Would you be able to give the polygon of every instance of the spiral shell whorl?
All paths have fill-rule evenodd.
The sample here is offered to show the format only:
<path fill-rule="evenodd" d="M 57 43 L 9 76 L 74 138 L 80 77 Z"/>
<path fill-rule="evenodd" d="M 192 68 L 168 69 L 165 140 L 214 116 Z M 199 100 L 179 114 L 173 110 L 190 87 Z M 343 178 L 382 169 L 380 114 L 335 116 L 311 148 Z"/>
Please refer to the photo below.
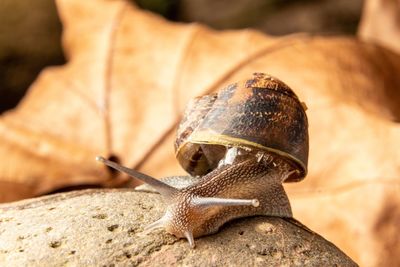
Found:
<path fill-rule="evenodd" d="M 202 175 L 210 171 L 223 156 L 223 147 L 237 147 L 263 150 L 282 157 L 295 166 L 299 171 L 297 175 L 290 176 L 286 181 L 297 181 L 303 179 L 307 172 L 308 154 L 308 123 L 304 108 L 295 93 L 285 84 L 277 79 L 262 73 L 255 73 L 251 79 L 229 85 L 216 94 L 204 96 L 195 100 L 186 110 L 185 118 L 179 128 L 176 144 L 176 151 L 177 157 L 182 166 L 191 174 Z"/>

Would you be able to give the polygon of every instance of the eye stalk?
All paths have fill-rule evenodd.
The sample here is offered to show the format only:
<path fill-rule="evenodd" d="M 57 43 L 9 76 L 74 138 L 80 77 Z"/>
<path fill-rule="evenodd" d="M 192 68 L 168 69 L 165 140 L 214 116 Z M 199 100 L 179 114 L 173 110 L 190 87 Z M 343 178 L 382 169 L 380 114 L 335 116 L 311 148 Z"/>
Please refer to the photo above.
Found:
<path fill-rule="evenodd" d="M 140 180 L 144 182 L 145 183 L 150 185 L 160 193 L 164 198 L 169 199 L 170 199 L 172 195 L 177 193 L 178 191 L 177 189 L 152 177 L 145 174 L 129 168 L 123 166 L 115 162 L 108 160 L 101 156 L 96 156 L 96 160 L 101 162 L 110 167 L 127 174 L 132 177 Z"/>

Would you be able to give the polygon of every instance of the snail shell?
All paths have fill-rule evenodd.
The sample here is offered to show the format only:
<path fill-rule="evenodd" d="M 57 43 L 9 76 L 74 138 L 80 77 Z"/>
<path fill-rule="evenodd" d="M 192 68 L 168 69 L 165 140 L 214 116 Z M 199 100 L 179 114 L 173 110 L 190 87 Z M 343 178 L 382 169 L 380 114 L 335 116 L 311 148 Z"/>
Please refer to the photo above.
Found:
<path fill-rule="evenodd" d="M 299 181 L 306 176 L 307 170 L 309 141 L 308 136 L 308 124 L 304 106 L 290 88 L 280 80 L 262 73 L 254 73 L 252 78 L 228 86 L 215 94 L 208 95 L 194 99 L 188 106 L 183 119 L 178 129 L 175 145 L 176 157 L 183 168 L 193 176 L 204 175 L 217 167 L 219 162 L 225 155 L 226 147 L 238 147 L 251 150 L 258 150 L 270 152 L 278 155 L 285 159 L 298 170 L 287 178 L 287 182 Z"/>

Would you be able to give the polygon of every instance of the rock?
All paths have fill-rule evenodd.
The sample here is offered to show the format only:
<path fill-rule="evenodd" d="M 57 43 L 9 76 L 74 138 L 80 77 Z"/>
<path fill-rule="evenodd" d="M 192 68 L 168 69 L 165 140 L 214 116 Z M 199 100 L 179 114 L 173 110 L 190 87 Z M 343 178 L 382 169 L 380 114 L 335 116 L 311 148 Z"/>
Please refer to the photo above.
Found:
<path fill-rule="evenodd" d="M 237 220 L 225 225 L 217 234 L 196 239 L 196 249 L 191 249 L 186 240 L 180 240 L 162 230 L 158 230 L 146 235 L 141 234 L 144 226 L 154 221 L 162 215 L 165 207 L 159 195 L 145 192 L 137 192 L 127 189 L 115 189 L 111 190 L 89 190 L 69 192 L 0 205 L 0 266 L 118 266 L 143 264 L 147 266 L 173 265 L 198 266 L 219 266 L 223 265 L 252 266 L 358 266 L 351 259 L 331 243 L 292 220 L 270 217 L 256 217 Z"/>

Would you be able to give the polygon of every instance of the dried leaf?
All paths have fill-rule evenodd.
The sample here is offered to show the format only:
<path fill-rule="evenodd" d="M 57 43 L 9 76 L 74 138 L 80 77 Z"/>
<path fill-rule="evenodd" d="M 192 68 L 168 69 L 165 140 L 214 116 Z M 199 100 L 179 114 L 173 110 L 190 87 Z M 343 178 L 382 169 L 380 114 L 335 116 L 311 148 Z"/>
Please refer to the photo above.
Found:
<path fill-rule="evenodd" d="M 363 12 L 358 31 L 358 36 L 362 39 L 382 45 L 400 54 L 400 0 L 365 0 L 364 5 Z"/>
<path fill-rule="evenodd" d="M 57 188 L 79 184 L 120 185 L 126 177 L 113 175 L 93 160 L 96 155 L 115 156 L 124 164 L 158 177 L 183 173 L 174 157 L 173 147 L 174 131 L 185 104 L 192 97 L 214 91 L 230 82 L 242 79 L 255 71 L 268 73 L 285 81 L 307 104 L 310 129 L 310 147 L 309 174 L 302 183 L 287 185 L 295 216 L 311 228 L 332 241 L 363 266 L 377 266 L 383 263 L 380 259 L 392 259 L 394 265 L 400 241 L 390 230 L 400 221 L 399 211 L 390 216 L 390 210 L 400 210 L 400 153 L 399 148 L 400 122 L 400 56 L 378 46 L 343 37 L 317 37 L 302 35 L 273 38 L 251 30 L 217 32 L 196 24 L 189 25 L 169 23 L 154 15 L 139 10 L 121 1 L 95 1 L 59 0 L 58 5 L 64 28 L 64 46 L 70 61 L 66 66 L 48 69 L 42 73 L 18 108 L 2 116 L 0 120 L 0 153 L 3 159 L 0 165 L 0 184 L 15 188 L 15 194 L 2 195 L 2 201 L 42 194 Z"/>

